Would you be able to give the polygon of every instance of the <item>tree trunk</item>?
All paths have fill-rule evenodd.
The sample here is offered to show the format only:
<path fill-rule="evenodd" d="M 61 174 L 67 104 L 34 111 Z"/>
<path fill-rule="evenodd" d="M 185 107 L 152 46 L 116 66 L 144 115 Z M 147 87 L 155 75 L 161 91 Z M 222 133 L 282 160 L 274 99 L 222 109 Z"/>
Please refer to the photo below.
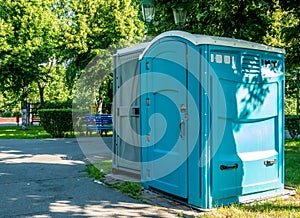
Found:
<path fill-rule="evenodd" d="M 27 129 L 28 123 L 28 119 L 27 114 L 28 116 L 27 105 L 27 99 L 26 101 L 27 97 L 28 93 L 27 94 L 28 89 L 28 85 L 25 81 L 24 83 L 22 97 L 21 105 L 22 113 L 22 129 L 25 130 Z"/>
<path fill-rule="evenodd" d="M 46 84 L 45 82 L 42 86 L 41 82 L 38 82 L 39 93 L 40 97 L 40 103 L 43 108 L 44 102 L 45 104 L 44 97 L 44 92 Z"/>

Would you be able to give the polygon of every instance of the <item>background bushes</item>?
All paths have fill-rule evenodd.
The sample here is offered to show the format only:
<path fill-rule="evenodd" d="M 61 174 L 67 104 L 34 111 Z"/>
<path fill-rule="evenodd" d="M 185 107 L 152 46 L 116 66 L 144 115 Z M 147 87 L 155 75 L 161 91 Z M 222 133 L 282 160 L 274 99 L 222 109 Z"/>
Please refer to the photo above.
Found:
<path fill-rule="evenodd" d="M 61 102 L 45 102 L 43 106 L 41 107 L 44 109 L 65 109 L 72 108 L 72 99 L 69 100 Z"/>
<path fill-rule="evenodd" d="M 8 118 L 12 117 L 12 112 L 10 111 L 5 111 L 2 116 L 3 117 Z"/>
<path fill-rule="evenodd" d="M 300 133 L 300 116 L 298 115 L 286 115 L 285 118 L 285 127 L 288 131 L 290 135 L 293 139 L 297 137 Z"/>
<path fill-rule="evenodd" d="M 56 138 L 60 138 L 64 137 L 67 132 L 73 132 L 72 111 L 72 109 L 42 109 L 38 111 L 41 123 L 46 132 L 48 132 L 51 136 Z"/>

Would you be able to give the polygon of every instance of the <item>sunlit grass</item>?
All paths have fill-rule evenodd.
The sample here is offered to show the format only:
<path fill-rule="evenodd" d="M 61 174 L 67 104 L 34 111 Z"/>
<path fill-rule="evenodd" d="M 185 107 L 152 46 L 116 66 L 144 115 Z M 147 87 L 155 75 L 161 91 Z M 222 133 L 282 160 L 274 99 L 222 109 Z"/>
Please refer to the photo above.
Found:
<path fill-rule="evenodd" d="M 297 189 L 298 193 L 300 193 L 300 140 L 287 140 L 285 144 L 285 185 L 293 187 Z"/>
<path fill-rule="evenodd" d="M 22 126 L 0 126 L 0 139 L 34 139 L 51 138 L 51 135 L 46 132 L 43 128 L 42 126 L 28 126 L 28 130 L 22 130 Z M 94 131 L 90 134 L 86 135 L 85 131 L 80 133 L 78 132 L 72 133 L 68 133 L 65 135 L 67 138 L 80 137 L 86 137 L 84 136 L 93 137 L 98 137 L 101 135 L 95 131 Z M 102 137 L 111 137 L 112 135 L 112 131 L 107 131 L 107 133 L 103 132 Z"/>
<path fill-rule="evenodd" d="M 41 126 L 29 126 L 27 130 L 22 130 L 21 126 L 0 126 L 0 139 L 36 139 L 47 138 L 51 138 L 51 135 L 46 132 Z"/>

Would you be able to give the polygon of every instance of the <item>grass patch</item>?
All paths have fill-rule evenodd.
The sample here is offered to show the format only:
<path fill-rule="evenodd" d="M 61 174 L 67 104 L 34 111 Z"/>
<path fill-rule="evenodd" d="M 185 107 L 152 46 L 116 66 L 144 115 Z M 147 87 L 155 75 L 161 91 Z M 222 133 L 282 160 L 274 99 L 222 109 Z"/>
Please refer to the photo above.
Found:
<path fill-rule="evenodd" d="M 127 181 L 121 182 L 107 183 L 105 179 L 105 175 L 111 173 L 112 171 L 112 160 L 104 160 L 106 161 L 99 162 L 92 164 L 88 164 L 85 170 L 84 171 L 88 173 L 90 177 L 100 181 L 109 187 L 114 188 L 118 190 L 123 193 L 127 194 L 131 197 L 135 199 L 142 200 L 142 192 L 141 192 L 143 188 L 141 184 L 137 182 L 133 182 Z"/>
<path fill-rule="evenodd" d="M 300 140 L 298 139 L 296 140 L 286 140 L 285 147 L 285 184 L 292 187 L 296 188 L 298 193 L 300 193 L 300 168 L 299 170 L 300 164 Z"/>
<path fill-rule="evenodd" d="M 27 130 L 22 130 L 22 127 L 20 126 L 0 126 L 0 139 L 36 139 L 47 138 L 51 138 L 51 135 L 46 132 L 43 128 L 42 126 L 29 126 Z"/>
<path fill-rule="evenodd" d="M 106 160 L 104 161 L 95 163 L 87 165 L 85 170 L 84 171 L 88 173 L 90 177 L 98 180 L 104 183 L 105 182 L 104 179 L 105 175 L 111 173 L 112 171 L 112 160 Z"/>
<path fill-rule="evenodd" d="M 46 132 L 42 126 L 28 126 L 28 130 L 22 130 L 22 126 L 0 126 L 0 139 L 34 139 L 53 138 L 50 134 Z M 80 137 L 86 137 L 85 133 L 81 132 L 82 133 L 77 132 L 73 133 L 74 132 L 67 132 L 65 138 L 73 138 L 77 136 Z M 90 134 L 92 135 L 88 134 L 88 137 L 98 137 L 101 135 L 95 131 Z M 112 131 L 108 131 L 107 134 L 105 133 L 102 134 L 102 137 L 111 137 L 112 135 Z"/>

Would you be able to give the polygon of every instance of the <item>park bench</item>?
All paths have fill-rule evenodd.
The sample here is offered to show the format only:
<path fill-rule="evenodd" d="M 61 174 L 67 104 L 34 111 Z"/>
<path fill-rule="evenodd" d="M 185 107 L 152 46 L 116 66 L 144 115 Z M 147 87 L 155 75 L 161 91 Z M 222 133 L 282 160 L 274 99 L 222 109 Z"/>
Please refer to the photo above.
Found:
<path fill-rule="evenodd" d="M 98 133 L 102 134 L 104 131 L 107 135 L 107 131 L 111 130 L 113 129 L 112 122 L 112 115 L 110 114 L 85 114 L 86 128 L 86 135 L 88 135 L 88 133 L 92 134 L 93 131 L 95 131 Z"/>

